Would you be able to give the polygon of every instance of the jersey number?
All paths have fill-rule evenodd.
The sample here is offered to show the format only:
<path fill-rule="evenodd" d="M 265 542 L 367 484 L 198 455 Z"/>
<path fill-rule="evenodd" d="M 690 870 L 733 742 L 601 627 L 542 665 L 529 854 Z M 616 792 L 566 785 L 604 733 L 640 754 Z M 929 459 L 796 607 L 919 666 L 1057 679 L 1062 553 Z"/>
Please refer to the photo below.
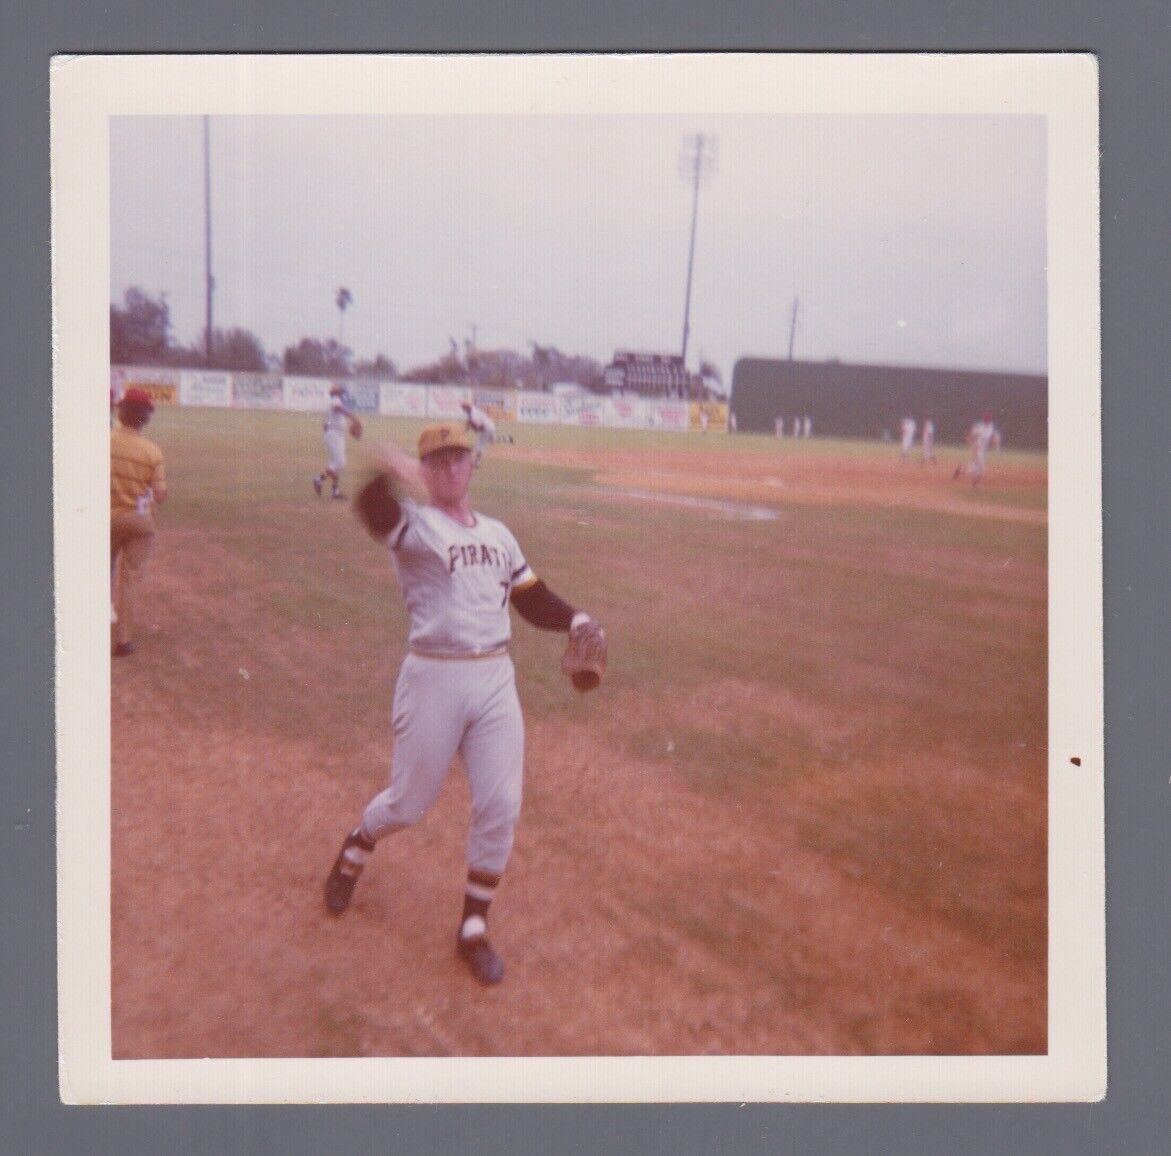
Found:
<path fill-rule="evenodd" d="M 511 584 L 509 581 L 501 580 L 499 584 L 504 588 L 504 593 L 501 606 L 502 610 L 507 605 Z"/>

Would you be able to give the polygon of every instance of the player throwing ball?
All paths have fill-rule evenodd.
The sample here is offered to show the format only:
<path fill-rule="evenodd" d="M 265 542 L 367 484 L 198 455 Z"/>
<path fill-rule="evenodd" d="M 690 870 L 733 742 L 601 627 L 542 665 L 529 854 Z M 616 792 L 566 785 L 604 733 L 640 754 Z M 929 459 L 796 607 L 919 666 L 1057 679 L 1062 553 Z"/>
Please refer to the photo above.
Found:
<path fill-rule="evenodd" d="M 498 433 L 495 423 L 487 413 L 470 401 L 462 401 L 461 406 L 466 416 L 466 428 L 468 432 L 475 435 L 473 450 L 473 468 L 480 465 L 485 447 L 499 442 L 515 443 L 511 435 Z"/>
<path fill-rule="evenodd" d="M 524 727 L 508 645 L 511 626 L 509 605 L 538 628 L 570 633 L 570 647 L 562 664 L 580 690 L 596 684 L 601 672 L 571 671 L 568 665 L 573 650 L 599 650 L 604 668 L 605 644 L 602 628 L 554 594 L 530 568 L 514 536 L 501 522 L 472 510 L 469 494 L 474 459 L 468 433 L 456 422 L 427 426 L 418 439 L 418 461 L 392 446 L 385 451 L 383 470 L 356 496 L 355 511 L 373 537 L 387 545 L 410 616 L 408 651 L 398 674 L 392 713 L 394 744 L 389 786 L 368 803 L 357 826 L 346 837 L 325 884 L 325 905 L 334 916 L 346 912 L 356 883 L 378 841 L 421 820 L 435 802 L 457 750 L 463 757 L 471 793 L 471 827 L 466 849 L 468 870 L 456 951 L 480 983 L 493 984 L 503 979 L 504 964 L 487 939 L 487 914 L 508 860 L 521 807 Z M 427 494 L 423 504 L 400 493 L 402 485 Z"/>
<path fill-rule="evenodd" d="M 322 497 L 324 483 L 328 478 L 331 483 L 331 498 L 337 500 L 344 500 L 345 496 L 340 488 L 340 477 L 346 465 L 346 434 L 360 439 L 362 431 L 361 421 L 346 405 L 344 386 L 335 384 L 330 387 L 327 408 L 323 423 L 323 437 L 327 460 L 326 469 L 312 480 L 317 497 Z"/>

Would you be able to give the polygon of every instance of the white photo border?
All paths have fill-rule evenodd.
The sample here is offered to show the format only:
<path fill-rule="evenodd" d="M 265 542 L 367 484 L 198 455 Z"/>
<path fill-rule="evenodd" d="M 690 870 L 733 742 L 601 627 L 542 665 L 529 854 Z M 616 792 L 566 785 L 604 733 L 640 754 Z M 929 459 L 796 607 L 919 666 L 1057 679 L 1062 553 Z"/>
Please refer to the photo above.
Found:
<path fill-rule="evenodd" d="M 452 56 L 280 55 L 58 57 L 51 72 L 54 490 L 56 584 L 59 1060 L 60 1094 L 66 1103 L 853 1102 L 1042 1102 L 1098 1100 L 1106 1093 L 1106 1025 L 1098 126 L 1098 70 L 1093 56 L 1067 54 L 772 54 Z M 1037 1057 L 607 1057 L 495 1059 L 112 1060 L 110 1005 L 110 686 L 105 584 L 94 582 L 95 564 L 108 553 L 106 409 L 109 289 L 109 118 L 133 114 L 500 115 L 517 114 L 980 114 L 1045 116 L 1048 125 L 1049 385 L 1049 1052 Z"/>

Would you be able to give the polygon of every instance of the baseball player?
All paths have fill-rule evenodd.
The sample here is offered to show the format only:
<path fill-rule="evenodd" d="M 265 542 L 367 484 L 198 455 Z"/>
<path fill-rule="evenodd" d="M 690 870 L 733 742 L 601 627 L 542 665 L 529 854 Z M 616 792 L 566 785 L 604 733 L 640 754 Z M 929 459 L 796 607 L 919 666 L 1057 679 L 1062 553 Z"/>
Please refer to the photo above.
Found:
<path fill-rule="evenodd" d="M 433 805 L 457 751 L 462 754 L 471 792 L 471 826 L 466 848 L 467 877 L 456 951 L 482 985 L 501 981 L 505 966 L 487 938 L 487 913 L 508 861 L 521 805 L 524 727 L 508 645 L 511 628 L 509 605 L 539 629 L 577 633 L 601 629 L 551 591 L 531 569 L 512 533 L 499 521 L 472 510 L 468 493 L 474 461 L 468 432 L 455 422 L 425 427 L 419 438 L 417 461 L 393 447 L 386 450 L 387 477 L 427 494 L 426 504 L 398 495 L 379 477 L 358 495 L 357 510 L 373 536 L 387 545 L 410 616 L 408 651 L 400 669 L 393 702 L 394 747 L 388 787 L 369 801 L 358 824 L 346 836 L 325 885 L 325 906 L 334 915 L 345 913 L 357 881 L 378 841 L 421 820 Z"/>
<path fill-rule="evenodd" d="M 901 456 L 904 460 L 910 455 L 914 443 L 917 422 L 911 417 L 905 417 L 901 422 Z"/>
<path fill-rule="evenodd" d="M 973 488 L 977 485 L 985 470 L 988 448 L 1000 448 L 1001 436 L 993 422 L 991 414 L 985 414 L 982 419 L 974 424 L 969 431 L 967 438 L 970 454 L 967 469 Z M 960 478 L 963 467 L 958 465 L 952 479 Z"/>
<path fill-rule="evenodd" d="M 469 401 L 465 401 L 460 404 L 466 414 L 466 427 L 468 431 L 475 434 L 475 442 L 473 452 L 473 467 L 479 468 L 484 448 L 496 441 L 496 427 L 489 415 Z"/>
<path fill-rule="evenodd" d="M 111 562 L 111 618 L 113 629 L 112 654 L 116 657 L 126 657 L 136 650 L 133 634 L 136 597 L 155 538 L 154 505 L 166 501 L 167 486 L 162 450 L 140 432 L 149 420 L 154 408 L 150 395 L 140 388 L 129 388 L 118 403 L 119 425 L 110 432 Z"/>
<path fill-rule="evenodd" d="M 327 459 L 326 469 L 312 480 L 317 497 L 322 497 L 324 481 L 328 478 L 331 483 L 331 498 L 344 501 L 345 497 L 340 488 L 340 476 L 346 465 L 346 444 L 347 432 L 359 437 L 361 426 L 356 416 L 345 404 L 345 388 L 337 383 L 330 386 L 328 407 L 323 422 L 323 437 Z"/>
<path fill-rule="evenodd" d="M 935 426 L 932 419 L 928 418 L 923 421 L 921 446 L 922 454 L 922 461 L 935 464 L 934 440 L 935 434 Z"/>

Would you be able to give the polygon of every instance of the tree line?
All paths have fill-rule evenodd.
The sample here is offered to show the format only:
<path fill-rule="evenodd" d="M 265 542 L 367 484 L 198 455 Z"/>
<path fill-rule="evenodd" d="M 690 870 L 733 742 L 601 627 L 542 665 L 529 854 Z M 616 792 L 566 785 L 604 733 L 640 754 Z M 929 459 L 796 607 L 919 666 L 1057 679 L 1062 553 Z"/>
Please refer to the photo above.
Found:
<path fill-rule="evenodd" d="M 480 350 L 466 340 L 462 348 L 451 338 L 448 351 L 433 361 L 400 371 L 393 360 L 381 352 L 371 359 L 360 359 L 340 340 L 303 337 L 278 356 L 267 350 L 258 336 L 246 328 L 213 329 L 209 350 L 205 335 L 200 344 L 184 345 L 175 340 L 166 293 L 154 298 L 136 286 L 125 290 L 122 303 L 110 305 L 110 364 L 163 366 L 230 371 L 277 372 L 342 379 L 363 377 L 419 383 L 463 383 L 488 388 L 543 389 L 556 382 L 573 382 L 596 392 L 605 391 L 603 367 L 593 358 L 565 354 L 554 347 L 530 342 L 530 351 L 524 354 L 510 349 Z M 339 313 L 345 309 L 339 296 Z"/>

